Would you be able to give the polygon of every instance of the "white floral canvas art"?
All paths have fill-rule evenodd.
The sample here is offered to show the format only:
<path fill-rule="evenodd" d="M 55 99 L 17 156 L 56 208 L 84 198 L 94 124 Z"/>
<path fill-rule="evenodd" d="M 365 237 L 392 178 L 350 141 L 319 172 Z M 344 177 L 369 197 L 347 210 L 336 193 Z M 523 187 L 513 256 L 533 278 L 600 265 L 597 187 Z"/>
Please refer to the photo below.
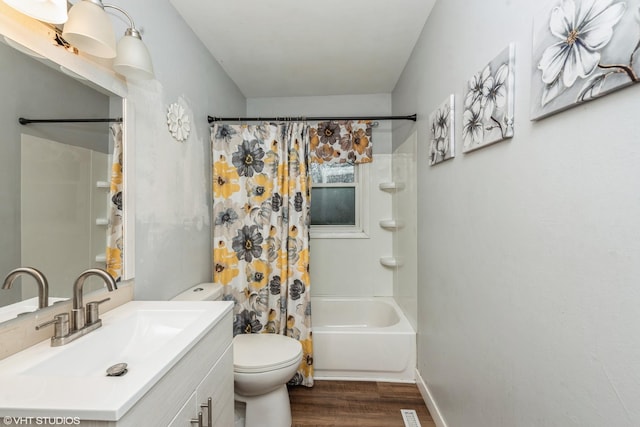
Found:
<path fill-rule="evenodd" d="M 463 150 L 466 153 L 506 139 L 512 137 L 514 133 L 514 97 L 515 83 L 514 79 L 515 45 L 511 44 L 469 80 L 464 93 L 464 107 L 462 128 Z"/>
<path fill-rule="evenodd" d="M 430 128 L 430 140 L 429 157 L 430 165 L 438 164 L 455 156 L 454 133 L 454 95 L 452 94 L 444 100 L 438 108 L 430 114 L 429 118 Z"/>
<path fill-rule="evenodd" d="M 531 117 L 535 120 L 599 97 L 639 81 L 640 68 L 638 53 L 640 46 L 640 0 L 627 1 L 611 0 L 553 0 L 534 20 L 534 32 L 533 39 Z"/>

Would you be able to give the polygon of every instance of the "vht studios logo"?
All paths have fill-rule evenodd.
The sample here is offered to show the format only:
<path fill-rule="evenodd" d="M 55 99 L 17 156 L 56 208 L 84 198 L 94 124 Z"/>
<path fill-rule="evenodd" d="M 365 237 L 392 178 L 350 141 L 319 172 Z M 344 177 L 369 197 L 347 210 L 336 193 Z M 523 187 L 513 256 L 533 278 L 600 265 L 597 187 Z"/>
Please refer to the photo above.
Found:
<path fill-rule="evenodd" d="M 80 425 L 80 417 L 12 417 L 6 416 L 2 418 L 2 421 L 5 426 L 14 425 L 41 425 L 45 426 L 54 425 Z"/>

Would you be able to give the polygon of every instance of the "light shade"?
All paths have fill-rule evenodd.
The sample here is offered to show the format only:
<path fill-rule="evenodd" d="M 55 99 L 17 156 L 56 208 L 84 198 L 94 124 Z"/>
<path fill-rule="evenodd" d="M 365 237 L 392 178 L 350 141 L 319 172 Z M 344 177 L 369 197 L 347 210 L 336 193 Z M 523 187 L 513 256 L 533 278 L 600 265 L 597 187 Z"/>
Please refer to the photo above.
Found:
<path fill-rule="evenodd" d="M 131 28 L 126 31 L 124 37 L 117 43 L 117 55 L 114 61 L 113 66 L 114 70 L 128 79 L 141 80 L 148 79 L 152 79 L 154 75 L 153 67 L 150 55 L 146 46 L 136 30 Z"/>
<path fill-rule="evenodd" d="M 111 20 L 107 13 L 105 12 L 101 2 L 97 0 L 81 0 L 70 9 L 68 15 L 68 19 L 63 29 L 62 37 L 71 44 L 83 52 L 95 56 L 103 58 L 114 58 L 116 55 L 116 40 Z"/>
<path fill-rule="evenodd" d="M 61 24 L 67 21 L 67 0 L 4 0 L 4 2 L 13 8 L 26 15 L 41 21 L 56 24 Z"/>

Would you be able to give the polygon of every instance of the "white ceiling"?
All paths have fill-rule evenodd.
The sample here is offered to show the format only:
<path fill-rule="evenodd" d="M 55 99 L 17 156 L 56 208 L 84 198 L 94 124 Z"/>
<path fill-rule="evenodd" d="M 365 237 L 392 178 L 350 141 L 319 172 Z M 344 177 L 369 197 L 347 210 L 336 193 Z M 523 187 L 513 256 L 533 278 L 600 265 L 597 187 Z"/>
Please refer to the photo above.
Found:
<path fill-rule="evenodd" d="M 169 0 L 174 6 L 247 98 L 322 95 L 390 93 L 394 88 L 428 17 L 435 0 Z"/>

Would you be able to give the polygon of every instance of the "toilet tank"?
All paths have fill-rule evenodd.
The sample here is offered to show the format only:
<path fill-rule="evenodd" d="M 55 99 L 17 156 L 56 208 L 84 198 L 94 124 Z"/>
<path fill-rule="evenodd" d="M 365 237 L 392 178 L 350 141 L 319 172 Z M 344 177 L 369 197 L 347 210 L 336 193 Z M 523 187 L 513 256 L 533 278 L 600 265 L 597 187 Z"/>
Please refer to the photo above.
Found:
<path fill-rule="evenodd" d="M 222 299 L 223 291 L 222 285 L 213 283 L 201 283 L 192 287 L 172 298 L 172 301 L 213 301 Z"/>

